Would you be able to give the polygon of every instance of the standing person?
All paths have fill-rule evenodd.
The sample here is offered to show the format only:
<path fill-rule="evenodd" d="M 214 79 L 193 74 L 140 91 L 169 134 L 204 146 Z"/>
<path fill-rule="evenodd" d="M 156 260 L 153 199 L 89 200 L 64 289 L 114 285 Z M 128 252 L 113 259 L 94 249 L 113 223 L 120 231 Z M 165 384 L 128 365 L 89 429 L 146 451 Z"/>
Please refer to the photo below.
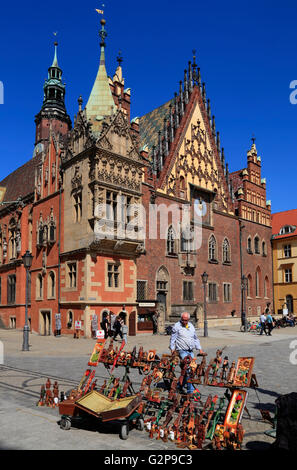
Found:
<path fill-rule="evenodd" d="M 115 331 L 114 327 L 115 329 L 115 322 L 117 317 L 116 316 L 113 312 L 110 312 L 110 316 L 109 329 L 109 334 L 112 338 L 114 335 Z"/>
<path fill-rule="evenodd" d="M 158 321 L 159 313 L 156 311 L 155 311 L 152 316 L 153 328 L 153 335 L 158 334 Z"/>
<path fill-rule="evenodd" d="M 113 339 L 116 340 L 117 336 L 120 335 L 120 338 L 123 339 L 123 335 L 121 330 L 123 323 L 124 323 L 122 318 L 118 315 L 115 320 L 114 325 L 114 332 Z"/>
<path fill-rule="evenodd" d="M 101 323 L 101 327 L 104 332 L 104 338 L 106 339 L 108 338 L 109 324 L 107 316 L 108 316 L 107 312 L 103 312 L 103 315 Z"/>
<path fill-rule="evenodd" d="M 181 360 L 188 356 L 194 357 L 193 349 L 196 349 L 200 355 L 205 355 L 202 349 L 193 324 L 189 322 L 190 316 L 189 312 L 182 312 L 180 320 L 173 327 L 171 336 L 170 341 L 170 348 L 172 352 L 177 351 Z M 183 386 L 187 383 L 187 393 L 189 394 L 193 393 L 194 389 L 193 384 L 187 382 L 188 378 L 187 374 L 185 374 Z"/>
<path fill-rule="evenodd" d="M 263 333 L 264 330 L 265 334 L 265 335 L 269 335 L 268 334 L 266 330 L 266 316 L 263 312 L 262 315 L 260 317 L 260 328 L 261 326 L 260 335 L 264 334 Z"/>
<path fill-rule="evenodd" d="M 268 335 L 272 336 L 271 335 L 271 332 L 273 328 L 273 319 L 270 313 L 268 311 L 268 314 L 266 316 L 266 323 L 268 330 Z"/>
<path fill-rule="evenodd" d="M 127 343 L 127 338 L 128 330 L 128 326 L 123 322 L 122 326 L 121 327 L 122 337 L 125 342 L 126 345 Z"/>

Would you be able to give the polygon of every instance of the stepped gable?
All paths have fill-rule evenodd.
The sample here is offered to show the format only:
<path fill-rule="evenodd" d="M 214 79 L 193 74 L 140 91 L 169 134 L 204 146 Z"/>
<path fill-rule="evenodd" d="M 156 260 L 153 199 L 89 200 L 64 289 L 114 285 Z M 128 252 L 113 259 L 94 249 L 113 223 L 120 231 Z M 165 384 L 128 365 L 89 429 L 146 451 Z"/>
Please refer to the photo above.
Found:
<path fill-rule="evenodd" d="M 2 202 L 14 201 L 21 196 L 22 198 L 34 192 L 35 182 L 35 171 L 36 167 L 40 164 L 43 156 L 39 154 L 11 173 L 5 178 L 0 182 L 0 187 L 6 189 Z"/>
<path fill-rule="evenodd" d="M 169 108 L 171 103 L 173 106 L 174 99 L 172 99 L 155 109 L 139 118 L 140 149 L 146 145 L 147 145 L 149 149 L 149 155 L 151 155 L 152 148 L 158 144 L 158 132 L 163 130 L 164 122 L 164 118 L 169 117 Z"/>

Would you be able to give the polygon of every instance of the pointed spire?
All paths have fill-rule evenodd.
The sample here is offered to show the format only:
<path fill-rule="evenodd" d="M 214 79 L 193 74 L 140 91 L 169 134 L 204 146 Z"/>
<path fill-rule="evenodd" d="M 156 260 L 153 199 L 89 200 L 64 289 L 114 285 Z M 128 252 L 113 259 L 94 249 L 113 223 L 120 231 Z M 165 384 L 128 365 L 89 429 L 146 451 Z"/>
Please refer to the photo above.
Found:
<path fill-rule="evenodd" d="M 202 98 L 205 105 L 206 103 L 206 91 L 205 82 L 203 82 L 202 87 Z"/>
<path fill-rule="evenodd" d="M 210 99 L 208 99 L 207 102 L 207 113 L 209 121 L 211 121 L 211 112 Z"/>
<path fill-rule="evenodd" d="M 220 155 L 220 135 L 218 131 L 217 134 L 216 143 L 218 152 Z"/>
<path fill-rule="evenodd" d="M 224 147 L 222 147 L 221 152 L 221 161 L 224 168 L 225 166 L 225 160 Z"/>
<path fill-rule="evenodd" d="M 200 69 L 198 66 L 197 73 L 197 77 L 198 85 L 201 89 L 201 76 Z"/>
<path fill-rule="evenodd" d="M 187 71 L 185 68 L 184 73 L 184 99 L 185 105 L 188 104 L 189 98 L 189 91 L 188 82 Z"/>
<path fill-rule="evenodd" d="M 193 83 L 192 66 L 191 61 L 189 61 L 188 64 L 188 82 L 189 94 L 191 94 L 193 89 Z"/>
<path fill-rule="evenodd" d="M 56 68 L 60 67 L 58 65 L 57 54 L 57 50 L 58 42 L 56 42 L 54 43 L 55 49 L 53 62 L 51 67 L 56 67 Z"/>
<path fill-rule="evenodd" d="M 106 44 L 105 41 L 107 34 L 105 27 L 106 21 L 102 18 L 100 22 L 101 24 L 101 30 L 99 31 L 100 41 L 100 60 L 99 67 L 95 81 L 86 106 L 86 112 L 88 120 L 91 120 L 93 126 L 93 130 L 95 133 L 101 130 L 101 127 L 99 123 L 105 116 L 110 116 L 115 113 L 116 107 L 112 95 L 105 66 L 105 48 Z"/>
<path fill-rule="evenodd" d="M 215 117 L 213 114 L 212 119 L 212 131 L 214 138 L 216 134 L 216 126 L 215 121 Z"/>
<path fill-rule="evenodd" d="M 81 95 L 78 99 L 79 111 L 79 112 L 82 111 L 82 106 L 83 100 Z"/>

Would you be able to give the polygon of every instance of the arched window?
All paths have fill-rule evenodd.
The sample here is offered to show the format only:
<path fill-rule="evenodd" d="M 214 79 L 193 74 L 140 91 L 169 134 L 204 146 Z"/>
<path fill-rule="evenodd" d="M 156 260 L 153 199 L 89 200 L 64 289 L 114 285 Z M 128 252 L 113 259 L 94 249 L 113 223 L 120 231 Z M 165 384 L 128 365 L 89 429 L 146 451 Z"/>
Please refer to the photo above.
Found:
<path fill-rule="evenodd" d="M 247 297 L 252 297 L 253 293 L 252 288 L 252 276 L 249 274 L 247 277 L 248 282 L 247 283 Z"/>
<path fill-rule="evenodd" d="M 259 254 L 260 253 L 259 238 L 257 235 L 254 239 L 254 249 L 255 253 Z"/>
<path fill-rule="evenodd" d="M 263 241 L 262 244 L 262 256 L 267 256 L 266 245 L 265 241 Z"/>
<path fill-rule="evenodd" d="M 48 297 L 50 298 L 54 298 L 55 296 L 55 274 L 52 270 L 49 274 L 48 279 Z"/>
<path fill-rule="evenodd" d="M 266 297 L 266 299 L 269 295 L 269 280 L 267 276 L 266 275 L 264 282 L 264 297 Z"/>
<path fill-rule="evenodd" d="M 223 263 L 230 263 L 231 261 L 231 253 L 230 244 L 227 238 L 225 238 L 223 242 L 223 248 L 222 246 L 223 256 Z"/>
<path fill-rule="evenodd" d="M 260 291 L 261 275 L 260 268 L 258 267 L 255 274 L 255 295 L 256 297 L 260 297 L 261 293 Z"/>
<path fill-rule="evenodd" d="M 10 221 L 9 226 L 9 255 L 11 259 L 17 257 L 17 229 L 16 222 L 14 218 L 13 217 Z"/>
<path fill-rule="evenodd" d="M 43 279 L 41 274 L 38 274 L 37 278 L 36 289 L 36 296 L 38 299 L 42 299 L 43 297 Z"/>
<path fill-rule="evenodd" d="M 253 253 L 252 248 L 252 241 L 251 237 L 248 237 L 247 242 L 247 249 L 248 253 L 252 254 Z"/>
<path fill-rule="evenodd" d="M 217 261 L 216 246 L 216 240 L 214 236 L 215 235 L 211 235 L 211 236 L 209 240 L 209 261 Z"/>
<path fill-rule="evenodd" d="M 67 328 L 70 329 L 72 328 L 73 324 L 73 312 L 71 311 L 70 310 L 67 314 Z"/>
<path fill-rule="evenodd" d="M 175 242 L 176 238 L 175 233 L 172 226 L 171 225 L 168 229 L 167 236 L 167 255 L 176 255 L 176 247 L 175 249 L 176 244 Z"/>

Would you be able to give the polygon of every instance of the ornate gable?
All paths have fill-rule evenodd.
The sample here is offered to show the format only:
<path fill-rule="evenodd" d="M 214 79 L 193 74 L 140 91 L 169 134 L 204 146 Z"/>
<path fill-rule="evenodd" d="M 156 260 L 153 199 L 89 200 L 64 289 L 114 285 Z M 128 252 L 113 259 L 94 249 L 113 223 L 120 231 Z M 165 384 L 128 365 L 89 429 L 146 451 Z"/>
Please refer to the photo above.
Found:
<path fill-rule="evenodd" d="M 141 162 L 140 156 L 138 152 L 134 135 L 130 131 L 130 124 L 127 120 L 125 115 L 120 108 L 115 115 L 105 120 L 104 124 L 102 126 L 102 130 L 100 136 L 97 141 L 97 147 L 108 150 L 117 155 Z"/>
<path fill-rule="evenodd" d="M 180 135 L 174 151 L 172 155 L 169 154 L 169 163 L 167 167 L 164 167 L 164 173 L 160 179 L 159 191 L 169 195 L 181 197 L 181 192 L 188 200 L 190 196 L 190 184 L 202 189 L 215 193 L 217 205 L 224 211 L 229 211 L 229 203 L 230 197 L 224 175 L 222 169 L 222 164 L 218 157 L 212 141 L 212 137 L 206 124 L 197 99 L 195 99 L 193 103 L 191 112 L 186 116 L 186 121 Z"/>

